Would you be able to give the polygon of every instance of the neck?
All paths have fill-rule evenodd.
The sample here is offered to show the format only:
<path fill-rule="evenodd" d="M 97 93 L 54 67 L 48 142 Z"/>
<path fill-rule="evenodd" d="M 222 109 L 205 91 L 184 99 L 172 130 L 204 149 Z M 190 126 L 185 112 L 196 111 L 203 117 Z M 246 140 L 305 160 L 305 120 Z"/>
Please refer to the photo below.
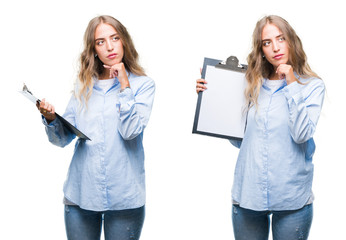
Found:
<path fill-rule="evenodd" d="M 280 80 L 280 76 L 276 73 L 277 67 L 270 75 L 269 80 Z"/>
<path fill-rule="evenodd" d="M 108 69 L 104 69 L 104 70 L 100 76 L 99 74 L 99 80 L 101 80 L 110 79 L 109 75 L 110 77 L 110 70 Z"/>

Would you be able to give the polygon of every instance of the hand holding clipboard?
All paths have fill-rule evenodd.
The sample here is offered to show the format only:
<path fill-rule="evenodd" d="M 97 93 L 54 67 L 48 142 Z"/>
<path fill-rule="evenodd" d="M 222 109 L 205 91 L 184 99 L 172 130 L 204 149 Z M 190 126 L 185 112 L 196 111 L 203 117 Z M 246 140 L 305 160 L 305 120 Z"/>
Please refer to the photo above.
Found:
<path fill-rule="evenodd" d="M 35 97 L 29 90 L 25 84 L 24 83 L 23 89 L 19 92 L 21 93 L 31 101 L 36 104 L 37 107 L 41 113 L 46 119 L 48 123 L 49 123 L 57 118 L 61 121 L 64 127 L 77 136 L 82 139 L 91 140 L 91 139 L 84 134 L 75 127 L 72 125 L 65 119 L 55 112 L 55 110 L 54 106 L 50 104 L 43 99 L 42 101 Z"/>

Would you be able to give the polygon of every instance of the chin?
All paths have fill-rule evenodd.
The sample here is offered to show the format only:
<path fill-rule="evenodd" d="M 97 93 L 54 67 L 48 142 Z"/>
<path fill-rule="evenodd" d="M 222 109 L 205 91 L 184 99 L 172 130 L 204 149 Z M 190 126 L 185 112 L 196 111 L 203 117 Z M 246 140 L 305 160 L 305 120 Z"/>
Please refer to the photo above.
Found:
<path fill-rule="evenodd" d="M 121 61 L 115 59 L 109 60 L 111 59 L 105 59 L 105 61 L 102 61 L 104 65 L 112 66 L 121 62 Z"/>
<path fill-rule="evenodd" d="M 119 64 L 121 61 L 121 59 L 112 59 L 114 60 L 110 60 L 109 63 L 111 65 Z"/>
<path fill-rule="evenodd" d="M 271 64 L 276 67 L 277 67 L 282 64 L 286 64 L 289 62 L 286 60 L 281 60 L 277 62 L 274 63 L 276 64 Z"/>

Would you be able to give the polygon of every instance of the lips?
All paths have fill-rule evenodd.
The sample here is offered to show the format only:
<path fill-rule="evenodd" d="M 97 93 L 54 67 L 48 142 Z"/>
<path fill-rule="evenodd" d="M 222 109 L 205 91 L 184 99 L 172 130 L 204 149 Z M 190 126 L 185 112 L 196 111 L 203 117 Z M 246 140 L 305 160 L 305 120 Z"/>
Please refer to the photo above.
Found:
<path fill-rule="evenodd" d="M 285 54 L 277 54 L 279 55 L 275 55 L 273 58 L 277 60 L 281 59 L 284 55 Z"/>
<path fill-rule="evenodd" d="M 116 58 L 117 54 L 115 53 L 108 55 L 107 58 L 112 59 Z"/>

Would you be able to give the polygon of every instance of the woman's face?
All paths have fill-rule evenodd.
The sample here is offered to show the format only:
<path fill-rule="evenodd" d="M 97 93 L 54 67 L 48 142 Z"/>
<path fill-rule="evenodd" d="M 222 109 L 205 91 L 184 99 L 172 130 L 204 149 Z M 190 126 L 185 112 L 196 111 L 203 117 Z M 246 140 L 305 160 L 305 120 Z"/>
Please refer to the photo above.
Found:
<path fill-rule="evenodd" d="M 267 23 L 264 27 L 262 31 L 262 50 L 265 56 L 269 63 L 273 65 L 275 69 L 281 64 L 287 64 L 287 63 L 289 59 L 289 49 L 288 44 L 279 28 L 274 25 L 275 24 L 271 24 Z"/>
<path fill-rule="evenodd" d="M 95 38 L 95 51 L 97 54 L 100 60 L 106 65 L 112 66 L 113 65 L 121 62 L 124 54 L 123 45 L 117 32 L 114 27 L 108 24 L 102 23 L 97 26 L 97 27 L 95 31 L 94 40 Z"/>

